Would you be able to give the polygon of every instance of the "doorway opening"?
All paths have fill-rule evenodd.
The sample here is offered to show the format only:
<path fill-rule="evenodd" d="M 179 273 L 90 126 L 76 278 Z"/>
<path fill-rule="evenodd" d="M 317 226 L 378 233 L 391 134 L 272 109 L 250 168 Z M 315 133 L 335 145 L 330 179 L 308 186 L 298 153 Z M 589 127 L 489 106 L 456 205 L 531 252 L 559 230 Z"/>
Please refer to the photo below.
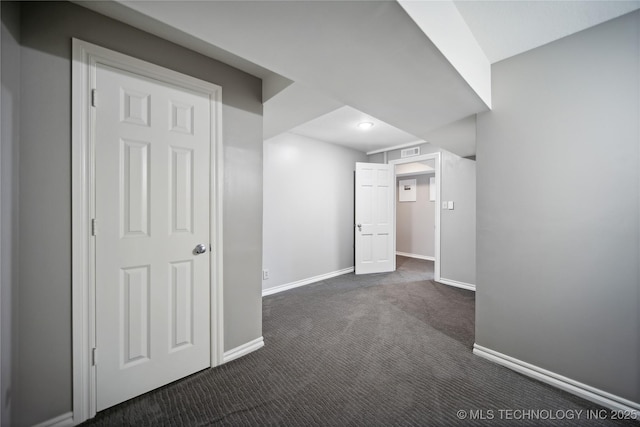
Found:
<path fill-rule="evenodd" d="M 395 170 L 397 194 L 396 205 L 396 255 L 403 257 L 398 259 L 397 263 L 406 263 L 415 264 L 421 271 L 425 270 L 425 260 L 429 280 L 433 279 L 433 263 L 435 259 L 435 205 L 436 195 L 434 159 L 425 161 L 395 165 Z"/>
<path fill-rule="evenodd" d="M 402 256 L 433 261 L 433 280 L 440 281 L 440 212 L 441 168 L 440 153 L 432 153 L 419 156 L 388 161 L 394 166 L 394 192 L 395 196 L 394 213 L 394 223 L 396 231 L 395 253 Z"/>

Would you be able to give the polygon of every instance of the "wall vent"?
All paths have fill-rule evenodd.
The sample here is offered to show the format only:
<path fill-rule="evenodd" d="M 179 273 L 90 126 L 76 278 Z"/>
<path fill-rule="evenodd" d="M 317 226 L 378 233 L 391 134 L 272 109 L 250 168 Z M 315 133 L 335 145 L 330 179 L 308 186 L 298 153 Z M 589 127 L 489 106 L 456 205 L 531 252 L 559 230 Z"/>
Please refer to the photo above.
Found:
<path fill-rule="evenodd" d="M 414 148 L 410 148 L 401 150 L 401 158 L 411 157 L 412 156 L 416 156 L 420 154 L 420 147 L 412 147 Z"/>

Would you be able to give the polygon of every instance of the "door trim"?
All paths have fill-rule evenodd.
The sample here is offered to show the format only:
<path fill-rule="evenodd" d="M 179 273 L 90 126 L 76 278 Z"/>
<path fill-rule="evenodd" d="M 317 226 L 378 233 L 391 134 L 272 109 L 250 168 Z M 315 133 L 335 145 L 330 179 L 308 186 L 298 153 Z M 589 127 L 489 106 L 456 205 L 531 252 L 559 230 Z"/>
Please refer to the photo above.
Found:
<path fill-rule="evenodd" d="M 436 197 L 435 204 L 435 229 L 434 268 L 434 281 L 441 281 L 440 272 L 440 262 L 441 258 L 440 254 L 441 246 L 441 232 L 440 228 L 441 212 L 440 206 L 441 194 L 441 152 L 436 152 L 422 155 L 388 161 L 388 163 L 394 165 L 394 191 L 394 200 L 397 200 L 397 185 L 395 185 L 397 181 L 395 166 L 399 164 L 413 163 L 428 160 L 434 160 L 435 166 Z M 397 203 L 394 203 L 393 218 L 395 228 L 396 226 L 396 211 Z M 394 253 L 396 250 L 396 242 L 394 239 Z"/>
<path fill-rule="evenodd" d="M 104 64 L 175 85 L 190 90 L 209 95 L 211 110 L 211 138 L 210 209 L 210 240 L 212 247 L 210 253 L 210 330 L 211 336 L 210 367 L 223 363 L 224 350 L 223 343 L 223 237 L 222 232 L 223 196 L 223 163 L 221 87 L 217 85 L 73 38 L 72 43 L 72 155 L 71 160 L 72 178 L 72 323 L 73 423 L 78 424 L 96 415 L 96 370 L 92 363 L 92 349 L 96 343 L 95 302 L 95 242 L 92 237 L 91 222 L 95 212 L 95 183 L 94 179 L 95 161 L 95 112 L 91 105 L 92 91 L 95 86 L 97 64 Z"/>

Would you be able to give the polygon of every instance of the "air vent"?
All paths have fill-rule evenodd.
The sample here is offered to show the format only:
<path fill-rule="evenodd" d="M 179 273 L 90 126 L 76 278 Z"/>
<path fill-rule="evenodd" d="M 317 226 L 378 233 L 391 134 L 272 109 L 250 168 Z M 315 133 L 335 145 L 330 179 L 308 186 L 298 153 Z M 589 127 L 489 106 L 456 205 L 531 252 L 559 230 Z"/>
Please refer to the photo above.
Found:
<path fill-rule="evenodd" d="M 412 147 L 414 148 L 410 148 L 401 150 L 401 158 L 416 156 L 420 154 L 420 147 Z"/>

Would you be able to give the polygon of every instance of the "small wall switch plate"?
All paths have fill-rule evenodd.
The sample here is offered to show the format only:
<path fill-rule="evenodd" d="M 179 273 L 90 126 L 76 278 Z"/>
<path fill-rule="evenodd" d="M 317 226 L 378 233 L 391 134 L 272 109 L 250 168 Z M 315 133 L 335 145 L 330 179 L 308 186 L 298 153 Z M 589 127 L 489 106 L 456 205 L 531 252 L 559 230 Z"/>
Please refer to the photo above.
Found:
<path fill-rule="evenodd" d="M 448 203 L 447 201 L 443 201 L 442 204 L 442 209 L 448 209 Z"/>
<path fill-rule="evenodd" d="M 263 269 L 262 274 L 262 279 L 264 280 L 268 280 L 269 278 L 269 270 L 267 269 Z"/>
<path fill-rule="evenodd" d="M 448 209 L 450 210 L 454 210 L 454 202 L 452 201 L 448 201 Z"/>

